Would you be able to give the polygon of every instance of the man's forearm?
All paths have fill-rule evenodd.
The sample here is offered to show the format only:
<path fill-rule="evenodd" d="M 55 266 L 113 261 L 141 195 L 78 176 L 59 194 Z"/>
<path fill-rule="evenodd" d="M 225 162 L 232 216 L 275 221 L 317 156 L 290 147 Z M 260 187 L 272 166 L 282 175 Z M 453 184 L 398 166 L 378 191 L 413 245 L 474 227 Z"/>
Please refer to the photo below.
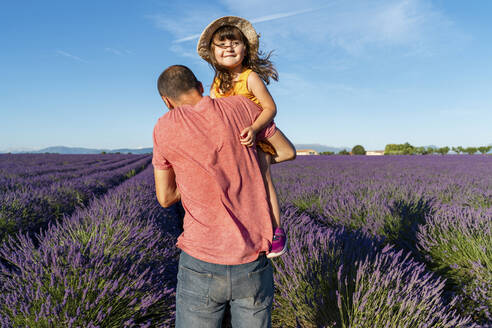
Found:
<path fill-rule="evenodd" d="M 181 199 L 181 196 L 176 184 L 174 171 L 172 168 L 164 170 L 154 169 L 155 184 L 156 190 L 156 195 L 159 203 L 164 207 L 168 207 L 172 205 Z"/>
<path fill-rule="evenodd" d="M 181 195 L 178 189 L 176 188 L 174 193 L 169 194 L 171 195 L 166 196 L 164 204 L 163 203 L 159 203 L 164 207 L 169 207 L 177 202 L 181 200 Z"/>

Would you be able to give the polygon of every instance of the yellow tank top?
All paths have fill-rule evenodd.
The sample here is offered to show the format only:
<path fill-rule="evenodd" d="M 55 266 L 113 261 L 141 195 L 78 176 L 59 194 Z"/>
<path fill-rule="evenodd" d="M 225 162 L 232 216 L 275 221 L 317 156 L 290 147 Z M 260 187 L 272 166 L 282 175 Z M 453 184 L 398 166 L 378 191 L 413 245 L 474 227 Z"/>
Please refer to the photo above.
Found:
<path fill-rule="evenodd" d="M 259 100 L 255 96 L 255 95 L 248 90 L 247 84 L 247 80 L 249 75 L 252 71 L 251 69 L 245 69 L 239 76 L 237 80 L 233 83 L 233 88 L 224 94 L 220 92 L 219 87 L 220 79 L 216 78 L 212 86 L 212 90 L 214 91 L 216 98 L 220 98 L 229 96 L 238 95 L 242 95 L 246 97 L 261 107 Z"/>
<path fill-rule="evenodd" d="M 242 95 L 246 97 L 255 103 L 262 108 L 260 103 L 256 96 L 248 90 L 247 84 L 247 80 L 249 75 L 252 71 L 251 69 L 247 69 L 241 73 L 238 78 L 234 83 L 232 89 L 225 94 L 220 93 L 219 88 L 219 82 L 220 80 L 216 78 L 212 86 L 216 98 L 220 98 L 225 97 L 237 95 Z M 272 154 L 273 156 L 277 155 L 275 149 L 271 146 L 269 142 L 265 140 L 257 141 L 257 145 L 263 152 Z"/>

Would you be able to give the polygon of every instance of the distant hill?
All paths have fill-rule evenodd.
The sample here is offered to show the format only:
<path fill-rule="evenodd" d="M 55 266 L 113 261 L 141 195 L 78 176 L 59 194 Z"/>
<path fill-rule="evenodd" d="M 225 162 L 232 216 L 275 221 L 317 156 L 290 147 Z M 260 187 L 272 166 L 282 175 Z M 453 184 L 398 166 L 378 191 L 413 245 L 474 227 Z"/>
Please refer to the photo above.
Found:
<path fill-rule="evenodd" d="M 98 149 L 77 147 L 55 146 L 54 147 L 50 147 L 39 150 L 17 149 L 0 150 L 0 153 L 47 153 L 70 154 L 99 154 L 103 152 L 110 153 L 120 153 L 125 154 L 129 153 L 136 154 L 141 154 L 152 153 L 152 147 L 133 149 L 129 148 L 111 149 Z M 296 149 L 313 149 L 319 152 L 324 152 L 328 151 L 336 153 L 344 149 L 351 151 L 351 147 L 340 147 L 328 146 L 320 144 L 295 144 Z M 425 146 L 425 147 L 440 148 L 434 145 Z M 384 148 L 378 149 L 370 149 L 373 150 L 383 150 Z M 492 149 L 489 153 L 492 153 Z M 451 150 L 450 153 L 454 153 Z M 488 145 L 492 146 L 492 144 Z"/>
<path fill-rule="evenodd" d="M 39 150 L 25 151 L 11 151 L 11 153 L 47 153 L 70 154 L 99 154 L 103 152 L 110 153 L 120 153 L 125 154 L 129 153 L 136 154 L 141 154 L 152 153 L 152 148 L 148 148 L 132 149 L 128 148 L 114 149 L 97 149 L 77 147 L 55 146 L 49 147 Z"/>
<path fill-rule="evenodd" d="M 319 144 L 295 144 L 295 148 L 299 150 L 300 149 L 312 149 L 317 151 L 318 152 L 324 152 L 328 151 L 337 153 L 342 150 L 345 149 L 350 151 L 352 147 L 339 147 L 327 146 Z"/>

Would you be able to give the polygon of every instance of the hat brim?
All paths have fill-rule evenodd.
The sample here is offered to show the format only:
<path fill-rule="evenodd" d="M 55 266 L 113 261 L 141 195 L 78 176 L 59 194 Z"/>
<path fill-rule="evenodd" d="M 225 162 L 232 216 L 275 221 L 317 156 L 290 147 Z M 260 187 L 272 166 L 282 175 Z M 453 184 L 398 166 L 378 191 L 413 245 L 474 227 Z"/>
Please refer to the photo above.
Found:
<path fill-rule="evenodd" d="M 197 44 L 197 51 L 200 56 L 201 57 L 208 62 L 211 62 L 211 57 L 210 59 L 208 48 L 210 44 L 212 36 L 217 29 L 223 26 L 234 26 L 238 28 L 245 36 L 249 43 L 250 51 L 254 53 L 258 52 L 258 47 L 259 43 L 258 36 L 255 30 L 250 22 L 240 17 L 234 16 L 225 16 L 215 20 L 208 25 L 203 31 L 200 36 L 199 40 Z"/>

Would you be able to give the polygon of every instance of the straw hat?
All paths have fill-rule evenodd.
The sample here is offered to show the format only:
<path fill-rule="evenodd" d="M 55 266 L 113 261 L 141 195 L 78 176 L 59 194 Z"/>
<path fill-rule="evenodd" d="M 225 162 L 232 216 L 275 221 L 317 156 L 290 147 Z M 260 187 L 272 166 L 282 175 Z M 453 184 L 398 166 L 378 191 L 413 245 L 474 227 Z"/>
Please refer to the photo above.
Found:
<path fill-rule="evenodd" d="M 208 50 L 209 45 L 211 41 L 212 36 L 217 29 L 223 26 L 227 25 L 236 27 L 244 34 L 247 39 L 249 43 L 250 51 L 255 54 L 258 50 L 259 42 L 259 36 L 253 27 L 250 22 L 242 18 L 234 16 L 225 16 L 215 20 L 208 25 L 203 31 L 200 36 L 197 46 L 197 51 L 200 56 L 205 60 L 209 62 L 211 61 L 209 57 Z"/>

